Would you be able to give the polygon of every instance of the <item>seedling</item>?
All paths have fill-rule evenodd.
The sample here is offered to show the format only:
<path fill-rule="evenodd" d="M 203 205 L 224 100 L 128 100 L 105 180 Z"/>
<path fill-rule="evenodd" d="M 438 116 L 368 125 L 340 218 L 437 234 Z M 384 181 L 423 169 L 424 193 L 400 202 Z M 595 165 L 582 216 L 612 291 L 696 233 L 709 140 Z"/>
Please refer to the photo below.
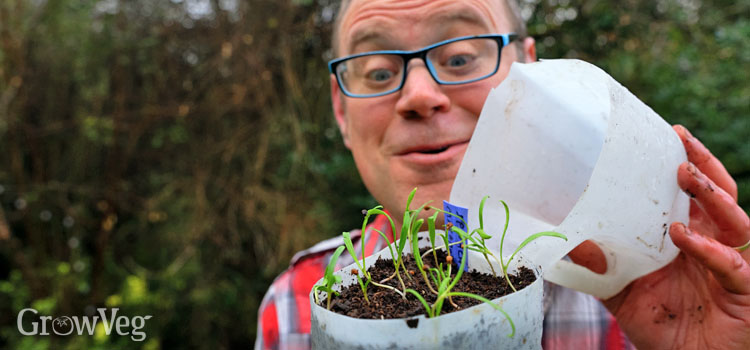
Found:
<path fill-rule="evenodd" d="M 567 241 L 567 237 L 563 234 L 552 231 L 539 232 L 531 235 L 524 240 L 514 251 L 510 256 L 507 261 L 503 262 L 502 257 L 503 245 L 509 222 L 509 209 L 507 203 L 501 199 L 501 202 L 505 211 L 505 222 L 503 232 L 501 237 L 500 246 L 501 264 L 506 280 L 513 290 L 517 291 L 508 278 L 507 271 L 511 262 L 517 253 L 527 245 L 538 238 L 547 236 L 548 237 L 556 237 Z"/>
<path fill-rule="evenodd" d="M 488 257 L 491 257 L 501 266 L 504 278 L 513 291 L 517 291 L 515 287 L 510 280 L 507 271 L 514 257 L 528 244 L 541 237 L 555 237 L 563 239 L 567 241 L 567 237 L 565 235 L 552 231 L 539 232 L 529 236 L 517 247 L 507 260 L 503 260 L 503 248 L 506 235 L 509 224 L 509 209 L 507 203 L 501 199 L 500 202 L 503 206 L 505 211 L 505 221 L 500 241 L 500 259 L 496 256 L 486 247 L 486 241 L 493 237 L 484 231 L 484 222 L 483 217 L 484 205 L 489 196 L 484 196 L 480 203 L 478 215 L 479 223 L 480 227 L 474 230 L 469 234 L 462 230 L 456 227 L 447 228 L 447 230 L 452 230 L 468 241 L 469 249 L 481 253 L 484 257 L 491 269 L 494 275 L 496 275 Z M 455 215 L 437 208 L 433 209 L 443 212 L 446 215 Z"/>
<path fill-rule="evenodd" d="M 467 239 L 467 235 L 463 234 L 460 243 L 463 248 L 463 255 L 465 258 L 461 260 L 460 265 L 455 275 L 451 279 L 451 269 L 453 260 L 451 255 L 446 256 L 447 269 L 444 270 L 440 264 L 436 264 L 437 268 L 430 268 L 435 283 L 438 287 L 438 291 L 434 291 L 430 286 L 431 291 L 437 295 L 435 302 L 431 305 L 427 302 L 425 298 L 415 290 L 411 289 L 405 290 L 416 297 L 424 307 L 429 318 L 440 316 L 445 299 L 452 303 L 450 297 L 467 297 L 475 299 L 488 304 L 502 313 L 508 320 L 511 327 L 511 333 L 507 336 L 514 337 L 516 329 L 511 317 L 498 305 L 483 297 L 472 293 L 460 292 L 456 292 L 452 290 L 461 277 L 468 257 L 467 252 L 468 248 Z M 434 223 L 438 213 L 428 218 L 428 234 L 431 240 L 432 251 L 434 256 L 435 251 L 434 240 L 435 234 Z M 418 266 L 422 269 L 422 264 L 421 257 L 417 248 L 415 248 L 413 255 Z M 448 242 L 446 235 L 443 242 Z M 416 234 L 413 241 L 416 241 Z M 431 284 L 427 281 L 428 286 Z"/>
<path fill-rule="evenodd" d="M 330 302 L 332 294 L 340 295 L 333 288 L 334 285 L 341 282 L 342 278 L 338 275 L 334 274 L 335 265 L 340 255 L 344 250 L 344 246 L 339 246 L 332 256 L 326 268 L 324 276 L 320 283 L 315 285 L 313 289 L 316 304 L 320 304 L 318 292 L 323 291 L 327 293 L 326 307 L 329 311 L 331 306 Z"/>
<path fill-rule="evenodd" d="M 362 290 L 365 301 L 369 303 L 367 288 L 370 283 L 376 286 L 392 290 L 404 297 L 405 297 L 403 292 L 393 287 L 372 281 L 372 277 L 365 267 L 364 254 L 361 265 L 354 250 L 350 235 L 347 231 L 343 233 L 345 247 L 354 260 L 356 265 L 363 274 L 367 281 L 363 281 L 358 274 L 354 274 Z M 363 233 L 362 241 L 364 241 L 364 230 Z M 394 252 L 391 250 L 392 256 Z M 402 287 L 403 285 L 403 281 L 401 281 Z M 398 268 L 397 264 L 395 268 Z M 364 252 L 364 247 L 362 251 Z"/>
<path fill-rule="evenodd" d="M 500 259 L 486 247 L 486 243 L 492 236 L 485 231 L 483 213 L 487 195 L 481 200 L 478 213 L 479 217 L 479 227 L 468 233 L 457 227 L 448 224 L 442 234 L 443 244 L 439 247 L 436 243 L 437 232 L 435 223 L 440 212 L 446 215 L 456 215 L 434 207 L 426 208 L 436 210 L 434 214 L 427 218 L 427 225 L 430 248 L 424 253 L 420 254 L 417 236 L 425 221 L 418 216 L 425 209 L 428 202 L 416 209 L 409 209 L 417 189 L 415 188 L 408 197 L 398 242 L 388 246 L 394 268 L 394 274 L 376 283 L 366 267 L 364 254 L 368 219 L 373 215 L 383 215 L 389 220 L 392 232 L 396 232 L 394 223 L 390 215 L 384 211 L 382 205 L 363 212 L 365 216 L 362 226 L 361 248 L 362 258 L 358 257 L 349 233 L 343 232 L 344 246 L 338 247 L 331 259 L 323 279 L 314 289 L 328 292 L 327 307 L 330 311 L 330 299 L 332 294 L 339 294 L 332 289 L 333 285 L 341 281 L 340 277 L 333 275 L 335 261 L 345 248 L 352 257 L 357 268 L 352 270 L 352 274 L 356 277 L 365 300 L 369 305 L 368 285 L 391 290 L 405 299 L 407 293 L 413 295 L 424 307 L 428 317 L 438 317 L 446 300 L 456 308 L 459 307 L 451 301 L 453 297 L 469 297 L 488 304 L 504 314 L 511 326 L 511 338 L 515 333 L 515 326 L 510 316 L 498 305 L 479 295 L 452 290 L 462 276 L 468 258 L 468 249 L 481 253 L 492 270 L 493 275 L 498 276 L 489 259 L 493 259 L 501 267 L 504 278 L 515 293 L 516 289 L 511 282 L 507 272 L 510 265 L 517 253 L 528 244 L 538 238 L 546 236 L 561 238 L 567 240 L 566 236 L 556 232 L 547 231 L 534 234 L 525 239 L 506 260 L 502 257 L 503 246 L 509 223 L 509 210 L 507 204 L 501 200 L 505 210 L 505 223 L 500 241 Z M 413 289 L 407 288 L 401 275 L 402 270 L 407 278 L 411 279 L 419 274 L 434 297 L 434 302 L 430 305 L 424 295 Z M 460 265 L 456 273 L 452 271 L 452 258 L 448 248 L 459 243 L 465 257 L 456 263 Z M 410 242 L 412 256 L 417 267 L 417 271 L 407 271 L 404 262 L 404 249 Z M 459 235 L 460 242 L 450 243 L 447 234 L 452 231 Z M 440 262 L 436 253 L 441 248 L 447 253 L 445 264 Z M 384 283 L 396 277 L 401 288 L 397 288 Z M 431 253 L 432 257 L 431 266 L 427 266 L 422 260 Z M 387 237 L 382 231 L 374 230 L 388 242 Z M 320 304 L 316 293 L 316 303 Z M 464 221 L 464 227 L 468 227 Z"/>
<path fill-rule="evenodd" d="M 356 277 L 363 292 L 364 299 L 369 303 L 369 299 L 367 293 L 367 286 L 371 283 L 376 286 L 392 290 L 405 298 L 406 296 L 404 292 L 406 288 L 399 270 L 403 270 L 408 278 L 412 277 L 407 273 L 403 261 L 403 250 L 406 245 L 406 239 L 410 237 L 409 232 L 418 230 L 424 221 L 421 219 L 415 221 L 412 219 L 417 217 L 419 213 L 424 207 L 424 205 L 416 210 L 410 210 L 409 207 L 413 199 L 416 192 L 416 187 L 410 194 L 407 201 L 399 243 L 395 253 L 390 245 L 388 246 L 394 265 L 394 275 L 382 281 L 378 282 L 373 281 L 372 277 L 366 269 L 365 256 L 366 226 L 370 216 L 377 214 L 386 216 L 390 223 L 393 232 L 395 232 L 395 225 L 392 219 L 388 213 L 382 210 L 382 206 L 377 206 L 365 212 L 365 217 L 363 221 L 361 232 L 361 250 L 362 254 L 361 263 L 354 249 L 349 232 L 342 233 L 346 248 L 360 270 L 367 281 L 363 281 L 357 274 Z M 383 284 L 395 276 L 397 277 L 402 288 L 399 290 L 393 287 Z M 387 242 L 388 240 L 384 233 L 378 230 L 374 230 Z"/>

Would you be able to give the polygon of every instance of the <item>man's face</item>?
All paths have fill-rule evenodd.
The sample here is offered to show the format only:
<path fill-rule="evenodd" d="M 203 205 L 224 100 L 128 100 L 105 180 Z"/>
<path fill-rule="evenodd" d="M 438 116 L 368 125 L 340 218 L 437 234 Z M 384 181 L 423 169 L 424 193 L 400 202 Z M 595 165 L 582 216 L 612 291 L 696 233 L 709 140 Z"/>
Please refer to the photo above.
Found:
<path fill-rule="evenodd" d="M 518 59 L 517 45 L 511 43 L 502 50 L 499 72 L 491 77 L 477 82 L 455 86 L 439 85 L 430 75 L 422 60 L 416 59 L 409 62 L 407 68 L 407 79 L 402 90 L 388 95 L 371 98 L 349 98 L 340 93 L 334 75 L 330 76 L 334 111 L 346 145 L 351 151 L 363 181 L 375 199 L 393 213 L 402 213 L 406 199 L 413 188 L 419 187 L 413 203 L 414 208 L 430 200 L 436 206 L 441 206 L 441 201 L 448 198 L 455 177 L 489 90 L 499 84 L 506 76 L 512 62 Z M 364 52 L 379 50 L 414 50 L 443 40 L 470 35 L 513 32 L 506 9 L 499 0 L 353 0 L 341 21 L 339 29 L 338 57 Z M 526 55 L 528 60 L 534 60 L 533 41 L 526 42 Z"/>

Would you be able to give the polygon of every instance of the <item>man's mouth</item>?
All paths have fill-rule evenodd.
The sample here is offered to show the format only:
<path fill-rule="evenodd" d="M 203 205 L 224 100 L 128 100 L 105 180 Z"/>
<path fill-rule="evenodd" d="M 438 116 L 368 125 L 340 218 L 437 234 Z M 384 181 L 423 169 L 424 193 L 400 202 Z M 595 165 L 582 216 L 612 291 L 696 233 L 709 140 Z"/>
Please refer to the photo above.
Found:
<path fill-rule="evenodd" d="M 468 140 L 461 141 L 428 145 L 421 145 L 408 148 L 397 154 L 399 159 L 406 161 L 411 164 L 425 166 L 434 166 L 440 164 L 453 163 L 456 159 L 460 159 L 468 144 Z"/>
<path fill-rule="evenodd" d="M 399 155 L 418 154 L 428 154 L 426 155 L 438 154 L 446 151 L 453 146 L 463 143 L 461 142 L 453 142 L 455 143 L 450 143 L 430 145 L 421 145 L 408 148 L 399 153 Z"/>
<path fill-rule="evenodd" d="M 445 145 L 447 146 L 439 147 L 439 148 L 420 150 L 416 151 L 416 152 L 424 154 L 437 154 L 445 151 L 452 145 Z"/>

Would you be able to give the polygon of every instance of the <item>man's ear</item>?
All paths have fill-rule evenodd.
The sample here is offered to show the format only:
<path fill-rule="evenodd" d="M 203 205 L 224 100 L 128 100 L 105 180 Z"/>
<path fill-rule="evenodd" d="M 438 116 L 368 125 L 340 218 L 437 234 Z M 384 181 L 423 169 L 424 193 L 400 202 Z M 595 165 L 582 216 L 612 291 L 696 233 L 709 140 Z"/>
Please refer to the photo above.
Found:
<path fill-rule="evenodd" d="M 535 40 L 531 37 L 530 36 L 525 38 L 523 42 L 524 55 L 526 62 L 524 63 L 531 63 L 537 61 L 536 51 L 535 46 Z"/>
<path fill-rule="evenodd" d="M 344 143 L 347 148 L 350 148 L 348 131 L 348 127 L 346 115 L 345 110 L 344 99 L 343 95 L 340 91 L 335 75 L 331 73 L 330 78 L 331 96 L 334 115 L 343 139 Z"/>

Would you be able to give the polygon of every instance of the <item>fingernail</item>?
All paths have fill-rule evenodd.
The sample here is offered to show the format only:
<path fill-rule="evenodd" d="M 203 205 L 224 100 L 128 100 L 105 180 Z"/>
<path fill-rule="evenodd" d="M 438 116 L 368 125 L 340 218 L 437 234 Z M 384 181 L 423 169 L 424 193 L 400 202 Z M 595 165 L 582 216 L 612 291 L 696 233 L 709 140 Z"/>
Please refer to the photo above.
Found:
<path fill-rule="evenodd" d="M 685 233 L 686 236 L 691 236 L 692 234 L 691 230 L 683 223 L 679 223 L 679 224 L 683 229 Z"/>
<path fill-rule="evenodd" d="M 687 171 L 691 173 L 693 176 L 697 175 L 697 170 L 695 166 L 692 162 L 688 162 L 687 169 Z"/>
<path fill-rule="evenodd" d="M 677 227 L 681 228 L 684 233 L 684 236 L 692 239 L 694 236 L 692 230 L 688 228 L 688 226 L 681 222 L 677 222 Z"/>
<path fill-rule="evenodd" d="M 685 138 L 688 139 L 693 137 L 693 134 L 690 133 L 690 129 L 689 131 L 685 126 L 681 125 L 680 124 L 680 128 L 685 134 Z"/>

